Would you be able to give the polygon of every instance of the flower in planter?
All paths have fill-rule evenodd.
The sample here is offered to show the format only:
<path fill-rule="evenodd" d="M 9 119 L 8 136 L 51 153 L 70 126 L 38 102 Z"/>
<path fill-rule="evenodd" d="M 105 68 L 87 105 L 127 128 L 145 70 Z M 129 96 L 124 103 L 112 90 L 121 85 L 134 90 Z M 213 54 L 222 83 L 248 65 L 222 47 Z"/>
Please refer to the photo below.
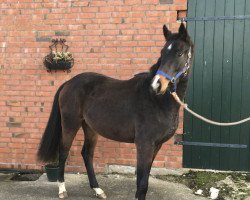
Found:
<path fill-rule="evenodd" d="M 59 52 L 52 51 L 52 57 L 53 61 L 57 61 L 55 62 L 62 61 L 71 61 L 73 59 L 72 54 L 71 52 L 61 52 L 57 51 Z"/>

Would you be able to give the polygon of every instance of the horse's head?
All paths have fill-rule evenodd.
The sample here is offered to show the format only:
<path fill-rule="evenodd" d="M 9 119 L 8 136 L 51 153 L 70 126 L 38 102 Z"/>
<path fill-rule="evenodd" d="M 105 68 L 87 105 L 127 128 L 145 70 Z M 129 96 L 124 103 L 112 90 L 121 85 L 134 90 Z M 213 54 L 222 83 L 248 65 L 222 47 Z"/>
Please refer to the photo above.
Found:
<path fill-rule="evenodd" d="M 160 64 L 157 72 L 152 80 L 152 84 L 151 85 L 154 91 L 159 94 L 163 94 L 165 93 L 170 82 L 176 86 L 179 80 L 188 73 L 191 60 L 193 56 L 193 44 L 191 40 L 183 23 L 179 27 L 178 33 L 171 33 L 165 25 L 163 27 L 163 31 L 166 41 L 166 43 L 161 52 Z"/>

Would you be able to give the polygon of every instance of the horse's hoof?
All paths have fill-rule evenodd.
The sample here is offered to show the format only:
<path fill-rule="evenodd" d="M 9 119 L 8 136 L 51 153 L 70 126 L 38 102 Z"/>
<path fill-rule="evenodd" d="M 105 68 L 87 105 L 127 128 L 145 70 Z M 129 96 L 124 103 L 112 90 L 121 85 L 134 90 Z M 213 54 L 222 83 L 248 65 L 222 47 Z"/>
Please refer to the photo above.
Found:
<path fill-rule="evenodd" d="M 100 194 L 96 194 L 96 196 L 100 199 L 107 199 L 107 197 L 105 193 L 104 192 Z"/>
<path fill-rule="evenodd" d="M 93 189 L 95 192 L 95 196 L 99 198 L 100 199 L 106 199 L 107 197 L 103 190 L 100 188 L 93 188 Z"/>
<path fill-rule="evenodd" d="M 68 195 L 66 190 L 64 193 L 63 191 L 64 197 L 64 198 L 68 198 Z"/>
<path fill-rule="evenodd" d="M 64 199 L 68 198 L 68 195 L 66 191 L 64 192 L 59 194 L 59 199 Z"/>

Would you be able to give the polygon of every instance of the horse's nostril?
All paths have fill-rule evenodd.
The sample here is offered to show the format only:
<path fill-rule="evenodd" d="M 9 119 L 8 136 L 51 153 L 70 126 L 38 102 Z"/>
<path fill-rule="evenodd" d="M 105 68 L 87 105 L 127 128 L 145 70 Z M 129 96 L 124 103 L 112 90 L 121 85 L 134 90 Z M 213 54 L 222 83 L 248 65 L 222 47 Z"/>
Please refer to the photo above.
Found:
<path fill-rule="evenodd" d="M 157 93 L 155 94 L 162 94 L 160 93 L 162 85 L 160 81 L 158 79 L 157 85 L 158 83 L 158 89 L 157 87 L 154 91 Z"/>

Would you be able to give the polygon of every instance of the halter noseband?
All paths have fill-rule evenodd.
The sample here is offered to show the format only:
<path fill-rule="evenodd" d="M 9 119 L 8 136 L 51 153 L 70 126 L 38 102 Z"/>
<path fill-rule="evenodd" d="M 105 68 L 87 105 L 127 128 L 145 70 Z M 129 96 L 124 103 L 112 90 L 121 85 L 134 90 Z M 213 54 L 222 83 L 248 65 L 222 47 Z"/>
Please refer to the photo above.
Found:
<path fill-rule="evenodd" d="M 174 76 L 173 77 L 166 73 L 160 70 L 157 70 L 156 74 L 161 75 L 165 77 L 167 79 L 173 84 L 173 88 L 172 92 L 175 91 L 176 91 L 177 86 L 176 81 L 179 77 L 180 79 L 180 76 L 184 75 L 185 77 L 187 74 L 187 72 L 190 67 L 190 63 L 192 55 L 191 52 L 191 46 L 188 53 L 188 58 L 186 64 L 185 62 L 185 67 L 179 72 Z"/>

